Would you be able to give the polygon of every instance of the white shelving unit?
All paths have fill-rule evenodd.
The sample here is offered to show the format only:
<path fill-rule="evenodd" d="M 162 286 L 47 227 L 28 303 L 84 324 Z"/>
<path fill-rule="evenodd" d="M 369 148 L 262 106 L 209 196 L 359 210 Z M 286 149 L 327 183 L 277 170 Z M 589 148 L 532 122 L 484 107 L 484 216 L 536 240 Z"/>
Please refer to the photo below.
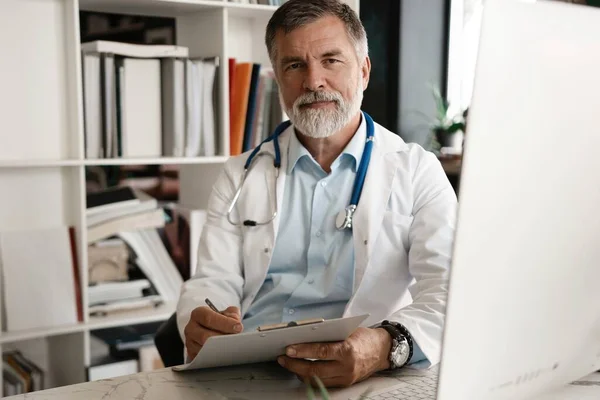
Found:
<path fill-rule="evenodd" d="M 17 348 L 46 370 L 46 388 L 86 381 L 86 368 L 90 366 L 90 332 L 97 329 L 166 320 L 174 310 L 176 304 L 167 304 L 150 311 L 127 313 L 109 317 L 89 317 L 87 311 L 87 236 L 85 219 L 86 199 L 85 167 L 99 165 L 156 164 L 180 164 L 180 203 L 195 208 L 205 208 L 210 189 L 229 151 L 228 58 L 234 57 L 241 61 L 259 62 L 270 65 L 263 39 L 266 25 L 276 7 L 235 3 L 219 0 L 3 0 L 0 5 L 0 46 L 2 53 L 0 64 L 0 173 L 0 231 L 46 228 L 60 226 L 74 226 L 77 233 L 76 241 L 84 315 L 84 321 L 77 324 L 37 330 L 0 333 L 0 350 Z M 190 47 L 190 56 L 199 57 L 219 56 L 220 60 L 219 81 L 218 157 L 130 159 L 85 159 L 79 25 L 79 10 L 139 15 L 176 17 L 177 44 Z M 360 0 L 346 0 L 357 11 Z M 34 292 L 22 296 L 35 296 Z"/>

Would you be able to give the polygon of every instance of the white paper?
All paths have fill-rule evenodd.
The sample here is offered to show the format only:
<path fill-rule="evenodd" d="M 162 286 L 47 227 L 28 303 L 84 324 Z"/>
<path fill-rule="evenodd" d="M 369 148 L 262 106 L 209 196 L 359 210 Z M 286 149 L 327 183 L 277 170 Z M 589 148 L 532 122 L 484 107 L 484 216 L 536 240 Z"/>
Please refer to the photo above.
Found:
<path fill-rule="evenodd" d="M 278 356 L 285 354 L 285 348 L 290 345 L 304 343 L 334 342 L 345 340 L 370 315 L 366 315 L 328 320 L 320 323 L 286 328 L 263 332 L 256 331 L 238 334 L 218 336 L 209 338 L 202 349 L 191 363 L 172 368 L 176 371 L 263 362 L 276 360 Z"/>

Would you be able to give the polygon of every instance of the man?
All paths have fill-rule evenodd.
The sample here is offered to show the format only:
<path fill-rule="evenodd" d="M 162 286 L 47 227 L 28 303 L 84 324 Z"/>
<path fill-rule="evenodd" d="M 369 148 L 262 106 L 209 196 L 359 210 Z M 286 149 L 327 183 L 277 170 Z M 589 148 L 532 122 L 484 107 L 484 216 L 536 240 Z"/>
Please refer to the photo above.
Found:
<path fill-rule="evenodd" d="M 293 124 L 278 137 L 282 160 L 279 176 L 275 179 L 273 158 L 261 157 L 253 163 L 231 216 L 233 222 L 251 219 L 265 224 L 240 225 L 229 222 L 227 211 L 241 180 L 248 154 L 230 158 L 216 183 L 209 200 L 208 217 L 199 245 L 198 274 L 184 285 L 178 307 L 178 325 L 190 361 L 210 336 L 254 330 L 260 325 L 319 317 L 328 319 L 370 313 L 370 318 L 343 343 L 299 345 L 291 346 L 278 362 L 304 380 L 316 375 L 328 386 L 348 386 L 377 372 L 417 363 L 431 365 L 439 362 L 456 204 L 455 195 L 437 159 L 417 145 L 404 143 L 398 136 L 375 124 L 372 154 L 351 229 L 336 229 L 336 217 L 350 202 L 354 181 L 366 150 L 367 118 L 360 110 L 363 92 L 369 81 L 370 67 L 365 30 L 353 10 L 336 0 L 289 0 L 274 13 L 267 27 L 266 43 L 280 91 L 280 101 Z M 205 306 L 206 297 L 225 310 L 222 315 Z M 274 155 L 273 141 L 262 146 L 262 151 Z M 277 212 L 274 221 L 268 223 L 276 206 Z"/>

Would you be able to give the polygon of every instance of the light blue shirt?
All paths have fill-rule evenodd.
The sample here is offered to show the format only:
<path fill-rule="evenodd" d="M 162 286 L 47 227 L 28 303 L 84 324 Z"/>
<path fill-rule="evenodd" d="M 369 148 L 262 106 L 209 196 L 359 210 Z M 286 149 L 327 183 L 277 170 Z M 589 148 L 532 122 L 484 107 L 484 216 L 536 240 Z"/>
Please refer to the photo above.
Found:
<path fill-rule="evenodd" d="M 336 215 L 349 204 L 355 176 L 363 153 L 366 135 L 366 125 L 364 117 L 358 131 L 331 166 L 331 173 L 327 174 L 299 141 L 295 134 L 291 134 L 288 154 L 287 177 L 284 192 L 278 233 L 270 266 L 264 282 L 243 320 L 244 332 L 254 331 L 261 325 L 321 317 L 327 319 L 342 317 L 346 305 L 352 294 L 354 282 L 354 252 L 351 230 L 338 231 L 335 226 Z M 416 345 L 411 363 L 425 359 L 420 349 Z"/>

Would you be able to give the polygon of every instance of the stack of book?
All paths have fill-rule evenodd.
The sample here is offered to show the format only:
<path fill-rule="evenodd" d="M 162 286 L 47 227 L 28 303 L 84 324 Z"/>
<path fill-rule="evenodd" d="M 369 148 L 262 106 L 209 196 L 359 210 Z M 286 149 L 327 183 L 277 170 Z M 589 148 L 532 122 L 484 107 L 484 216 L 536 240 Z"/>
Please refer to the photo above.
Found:
<path fill-rule="evenodd" d="M 217 57 L 202 59 L 190 59 L 188 47 L 165 45 L 144 45 L 105 41 L 95 41 L 82 44 L 85 144 L 86 157 L 91 159 L 102 158 L 134 158 L 170 156 L 177 157 L 214 156 L 216 152 L 216 115 L 218 111 L 215 105 L 216 80 L 219 61 Z"/>
<path fill-rule="evenodd" d="M 92 381 L 100 379 L 106 379 L 133 373 L 150 371 L 165 367 L 154 344 L 154 337 L 162 322 L 158 322 L 95 330 L 91 332 L 90 341 L 90 359 L 91 364 L 88 370 L 88 380 Z"/>
<path fill-rule="evenodd" d="M 277 125 L 282 122 L 285 115 L 282 110 L 279 101 L 278 88 L 272 68 L 257 63 L 237 62 L 235 58 L 229 58 L 229 88 L 230 110 L 230 155 L 238 155 L 255 147 L 263 140 L 272 134 Z"/>
<path fill-rule="evenodd" d="M 89 313 L 93 315 L 102 315 L 135 309 L 152 307 L 163 302 L 174 302 L 178 299 L 180 287 L 183 282 L 181 275 L 169 254 L 157 230 L 165 227 L 165 213 L 156 200 L 139 190 L 126 186 L 106 189 L 102 191 L 88 194 L 86 216 L 88 227 L 88 266 L 90 287 L 88 291 Z"/>
<path fill-rule="evenodd" d="M 3 365 L 2 369 L 3 379 L 3 392 L 4 396 L 10 396 L 27 393 L 44 389 L 44 382 L 45 374 L 42 369 L 18 351 L 8 351 L 3 353 Z"/>

